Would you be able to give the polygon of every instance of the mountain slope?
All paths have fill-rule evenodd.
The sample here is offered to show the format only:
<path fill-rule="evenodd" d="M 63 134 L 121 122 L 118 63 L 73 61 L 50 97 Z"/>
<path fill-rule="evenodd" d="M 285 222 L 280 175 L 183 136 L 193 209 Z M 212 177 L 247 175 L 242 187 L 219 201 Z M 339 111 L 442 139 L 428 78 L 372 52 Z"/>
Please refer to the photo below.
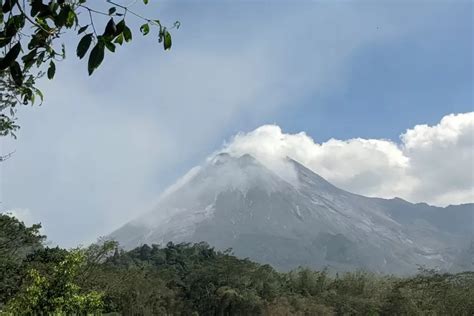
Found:
<path fill-rule="evenodd" d="M 419 265 L 449 269 L 469 246 L 473 233 L 473 205 L 443 208 L 432 207 L 425 204 L 414 204 L 398 199 L 389 200 L 365 197 L 347 192 L 336 187 L 294 160 L 288 159 L 285 164 L 287 171 L 295 176 L 282 178 L 249 155 L 234 157 L 227 154 L 219 154 L 176 187 L 164 194 L 153 211 L 124 226 L 110 235 L 125 247 L 130 248 L 144 243 L 189 242 L 205 241 L 220 249 L 232 248 L 236 255 L 271 264 L 281 269 L 289 269 L 302 265 L 320 268 L 326 266 L 337 271 L 363 268 L 378 272 L 403 274 L 415 272 Z"/>

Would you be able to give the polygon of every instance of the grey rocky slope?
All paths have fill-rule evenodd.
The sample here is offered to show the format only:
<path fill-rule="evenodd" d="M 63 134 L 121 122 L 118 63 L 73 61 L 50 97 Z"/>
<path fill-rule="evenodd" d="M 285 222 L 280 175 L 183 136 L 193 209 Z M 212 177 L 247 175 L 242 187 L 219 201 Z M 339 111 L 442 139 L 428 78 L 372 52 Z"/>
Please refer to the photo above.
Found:
<path fill-rule="evenodd" d="M 272 265 L 284 270 L 301 266 L 308 266 L 319 269 L 325 267 L 338 271 L 351 270 L 362 268 L 376 272 L 402 274 L 416 272 L 419 266 L 446 270 L 461 269 L 473 269 L 472 244 L 474 229 L 474 203 L 443 208 L 430 206 L 426 204 L 413 204 L 398 198 L 389 200 L 361 196 L 339 189 L 294 160 L 288 159 L 286 164 L 290 172 L 296 175 L 294 181 L 287 181 L 264 166 L 251 156 L 232 157 L 227 154 L 219 154 L 195 172 L 179 185 L 163 196 L 153 211 L 125 225 L 109 236 L 128 249 L 145 243 L 190 242 L 205 241 L 219 249 L 232 248 L 236 255 Z"/>

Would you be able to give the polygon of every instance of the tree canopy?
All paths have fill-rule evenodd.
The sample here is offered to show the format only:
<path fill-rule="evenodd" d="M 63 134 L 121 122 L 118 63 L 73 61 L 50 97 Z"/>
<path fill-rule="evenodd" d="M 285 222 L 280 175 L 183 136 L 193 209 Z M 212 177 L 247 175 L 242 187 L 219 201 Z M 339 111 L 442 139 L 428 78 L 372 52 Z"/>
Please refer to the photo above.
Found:
<path fill-rule="evenodd" d="M 362 271 L 335 274 L 323 269 L 319 271 L 303 268 L 287 272 L 278 272 L 270 266 L 235 257 L 230 251 L 217 251 L 206 243 L 188 244 L 146 245 L 124 252 L 114 241 L 101 241 L 88 247 L 68 250 L 59 248 L 37 247 L 31 248 L 31 239 L 19 238 L 23 242 L 16 245 L 30 250 L 9 265 L 0 265 L 0 314 L 13 315 L 50 314 L 60 315 L 81 314 L 146 315 L 282 315 L 474 315 L 474 272 L 452 274 L 422 269 L 418 275 L 403 277 L 386 276 Z M 20 235 L 32 227 L 22 226 Z M 17 219 L 9 219 L 8 223 L 19 223 Z"/>
<path fill-rule="evenodd" d="M 42 243 L 45 238 L 40 232 L 41 226 L 40 224 L 35 224 L 31 226 L 26 225 L 15 217 L 5 214 L 0 214 L 0 261 L 10 260 L 11 259 L 24 258 L 29 253 L 42 247 Z"/>
<path fill-rule="evenodd" d="M 172 45 L 170 29 L 179 27 L 179 22 L 175 22 L 171 27 L 167 27 L 161 23 L 159 19 L 143 16 L 135 12 L 133 8 L 137 1 L 133 1 L 128 5 L 123 5 L 111 0 L 96 1 L 78 0 L 0 0 L 0 136 L 10 135 L 15 136 L 15 132 L 19 127 L 15 119 L 16 108 L 18 104 L 28 105 L 43 101 L 43 93 L 37 88 L 36 81 L 44 76 L 52 80 L 55 76 L 57 63 L 67 57 L 65 45 L 61 41 L 67 33 L 77 36 L 77 44 L 75 52 L 78 58 L 87 60 L 87 70 L 90 76 L 101 65 L 107 52 L 114 53 L 117 47 L 132 41 L 133 33 L 127 21 L 130 17 L 141 21 L 139 30 L 143 35 L 156 34 L 157 42 L 161 43 L 164 50 L 169 50 Z M 109 7 L 105 10 L 96 8 L 100 3 L 102 8 L 105 4 Z M 147 5 L 149 0 L 141 0 L 142 5 Z M 102 29 L 98 28 L 98 24 L 106 26 Z M 100 18 L 102 23 L 97 23 Z"/>

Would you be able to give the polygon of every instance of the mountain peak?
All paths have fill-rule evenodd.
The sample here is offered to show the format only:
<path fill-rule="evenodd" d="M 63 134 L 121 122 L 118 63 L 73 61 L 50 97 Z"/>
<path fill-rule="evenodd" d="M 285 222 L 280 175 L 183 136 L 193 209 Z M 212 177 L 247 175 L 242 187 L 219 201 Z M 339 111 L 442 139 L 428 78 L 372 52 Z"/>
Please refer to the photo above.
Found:
<path fill-rule="evenodd" d="M 237 163 L 240 165 L 250 164 L 254 164 L 258 162 L 252 155 L 248 154 L 244 154 L 240 156 L 235 156 L 227 152 L 222 152 L 217 154 L 210 160 L 210 161 L 212 165 L 216 165 L 216 166 L 224 164 L 231 162 Z"/>
<path fill-rule="evenodd" d="M 224 164 L 225 163 L 232 159 L 233 159 L 231 155 L 230 154 L 225 152 L 222 152 L 217 154 L 210 160 L 211 164 L 216 165 Z"/>
<path fill-rule="evenodd" d="M 456 213 L 456 221 L 443 209 L 408 203 L 396 203 L 392 200 L 370 198 L 350 193 L 336 187 L 294 159 L 261 161 L 249 154 L 237 155 L 225 151 L 217 154 L 204 165 L 187 174 L 157 205 L 154 210 L 109 235 L 128 249 L 144 243 L 191 242 L 205 241 L 219 249 L 232 248 L 237 255 L 272 264 L 278 268 L 287 269 L 302 265 L 317 267 L 329 266 L 337 270 L 357 269 L 361 268 L 380 272 L 397 273 L 416 272 L 418 265 L 448 267 L 462 247 L 462 241 L 469 239 L 463 234 L 470 229 L 459 230 L 460 223 L 472 223 L 472 209 Z M 291 181 L 291 176 L 295 177 L 296 184 Z M 455 250 L 446 253 L 450 247 Z"/>
<path fill-rule="evenodd" d="M 252 164 L 257 162 L 257 159 L 255 158 L 251 155 L 247 153 L 242 155 L 237 159 L 241 162 L 244 163 L 252 163 Z"/>

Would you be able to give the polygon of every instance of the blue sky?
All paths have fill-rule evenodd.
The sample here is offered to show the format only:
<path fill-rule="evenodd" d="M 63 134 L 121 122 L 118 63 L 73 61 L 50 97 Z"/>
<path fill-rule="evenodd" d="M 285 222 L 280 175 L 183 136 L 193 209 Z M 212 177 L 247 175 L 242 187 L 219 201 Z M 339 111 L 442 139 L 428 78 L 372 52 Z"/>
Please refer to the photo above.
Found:
<path fill-rule="evenodd" d="M 427 5 L 405 5 L 406 12 L 402 9 L 403 5 L 397 5 L 398 13 L 408 19 L 419 19 L 424 22 L 424 9 L 432 20 L 428 20 L 425 25 L 414 29 L 395 39 L 373 41 L 356 50 L 350 58 L 342 84 L 332 94 L 322 96 L 318 93 L 305 95 L 297 110 L 289 117 L 284 114 L 275 118 L 286 130 L 299 131 L 303 125 L 306 131 L 321 141 L 328 138 L 373 137 L 397 139 L 402 130 L 420 123 L 436 123 L 444 114 L 471 111 L 473 107 L 472 99 L 473 71 L 473 35 L 472 4 L 454 2 L 453 6 L 445 2 Z M 437 6 L 446 7 L 446 11 L 439 15 L 430 16 L 430 8 Z M 384 28 L 384 22 L 373 24 L 382 33 Z"/>
<path fill-rule="evenodd" d="M 47 98 L 43 107 L 20 109 L 18 117 L 22 127 L 17 140 L 2 139 L 2 153 L 15 151 L 14 157 L 0 166 L 2 186 L 1 190 L 2 210 L 19 209 L 32 221 L 41 221 L 52 241 L 68 246 L 91 241 L 150 208 L 160 192 L 193 166 L 198 164 L 238 132 L 248 132 L 264 124 L 277 124 L 288 134 L 304 131 L 317 142 L 335 139 L 363 138 L 399 140 L 399 135 L 417 124 L 436 124 L 446 114 L 473 111 L 473 3 L 469 1 L 152 1 L 142 13 L 159 17 L 167 24 L 179 19 L 183 27 L 173 33 L 174 44 L 171 52 L 163 52 L 155 39 L 142 37 L 137 31 L 132 44 L 106 56 L 105 63 L 92 78 L 87 77 L 85 64 L 74 57 L 75 42 L 66 41 L 70 57 L 59 66 L 55 81 L 42 83 Z"/>

